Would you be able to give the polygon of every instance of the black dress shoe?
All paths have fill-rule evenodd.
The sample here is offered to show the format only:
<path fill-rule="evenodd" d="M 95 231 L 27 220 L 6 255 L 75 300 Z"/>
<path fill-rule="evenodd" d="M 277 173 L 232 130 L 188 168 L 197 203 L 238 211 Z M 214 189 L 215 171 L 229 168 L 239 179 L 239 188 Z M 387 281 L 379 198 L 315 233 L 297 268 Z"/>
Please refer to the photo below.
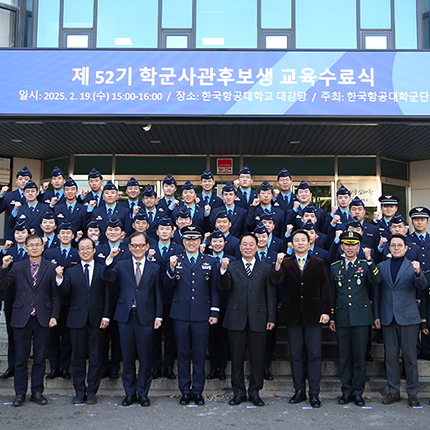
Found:
<path fill-rule="evenodd" d="M 321 402 L 318 396 L 319 395 L 312 394 L 314 395 L 310 395 L 310 404 L 312 408 L 319 408 L 321 406 Z"/>
<path fill-rule="evenodd" d="M 136 394 L 132 394 L 134 395 L 127 396 L 124 398 L 121 404 L 123 405 L 121 406 L 130 406 L 137 401 L 137 399 Z"/>
<path fill-rule="evenodd" d="M 109 379 L 114 380 L 119 378 L 119 376 L 118 372 L 113 372 L 115 371 L 111 372 L 110 371 L 109 378 Z"/>
<path fill-rule="evenodd" d="M 171 367 L 167 367 L 164 371 L 164 375 L 167 379 L 171 380 L 175 380 L 176 378 L 175 374 L 174 373 L 172 368 Z"/>
<path fill-rule="evenodd" d="M 14 407 L 18 407 L 23 405 L 26 399 L 26 396 L 24 395 L 17 395 L 14 400 L 12 404 Z"/>
<path fill-rule="evenodd" d="M 300 390 L 296 390 L 295 394 L 289 399 L 289 403 L 292 404 L 296 404 L 306 400 L 306 394 Z"/>
<path fill-rule="evenodd" d="M 360 395 L 355 395 L 354 398 L 354 402 L 356 406 L 364 406 L 365 402 L 362 396 Z"/>
<path fill-rule="evenodd" d="M 61 377 L 64 379 L 71 379 L 71 377 L 70 373 L 66 370 L 62 370 L 61 373 Z"/>
<path fill-rule="evenodd" d="M 101 375 L 101 379 L 103 379 L 108 378 L 110 374 L 109 370 L 106 370 L 102 371 Z"/>
<path fill-rule="evenodd" d="M 84 392 L 77 392 L 72 401 L 72 403 L 77 404 L 84 404 L 86 400 L 86 396 Z"/>
<path fill-rule="evenodd" d="M 157 368 L 152 370 L 152 379 L 157 379 L 162 376 L 162 373 L 160 368 Z"/>
<path fill-rule="evenodd" d="M 13 377 L 14 375 L 14 369 L 8 368 L 7 369 L 2 375 L 0 375 L 1 380 L 2 379 L 6 379 L 10 377 Z"/>
<path fill-rule="evenodd" d="M 193 396 L 193 400 L 195 404 L 201 406 L 199 405 L 204 405 L 205 403 L 203 396 L 200 394 L 194 394 Z"/>
<path fill-rule="evenodd" d="M 30 400 L 40 405 L 46 405 L 48 402 L 41 392 L 37 392 L 31 394 Z"/>
<path fill-rule="evenodd" d="M 57 377 L 61 376 L 61 371 L 58 369 L 54 370 L 51 370 L 46 377 L 46 379 L 50 379 L 51 380 L 56 378 Z"/>
<path fill-rule="evenodd" d="M 349 403 L 354 399 L 352 395 L 348 394 L 350 395 L 343 394 L 339 400 L 338 401 L 339 404 L 344 405 L 348 404 Z"/>
<path fill-rule="evenodd" d="M 265 405 L 264 401 L 258 396 L 249 396 L 249 401 L 255 405 L 260 407 Z"/>
<path fill-rule="evenodd" d="M 235 396 L 231 398 L 228 404 L 232 406 L 238 405 L 242 402 L 245 402 L 247 400 L 246 396 Z"/>
<path fill-rule="evenodd" d="M 149 407 L 150 405 L 150 401 L 148 397 L 144 396 L 139 396 L 138 401 L 141 406 L 145 407 Z"/>
<path fill-rule="evenodd" d="M 211 369 L 209 373 L 206 377 L 207 380 L 212 380 L 218 377 L 219 375 L 218 369 L 214 368 L 212 369 Z"/>
<path fill-rule="evenodd" d="M 218 376 L 220 380 L 226 380 L 226 374 L 224 369 L 220 369 L 218 373 Z"/>
<path fill-rule="evenodd" d="M 264 374 L 263 376 L 264 380 L 273 380 L 273 377 L 271 373 L 268 369 L 264 369 Z"/>
<path fill-rule="evenodd" d="M 182 396 L 180 400 L 180 405 L 188 405 L 191 401 L 191 395 L 189 394 L 186 394 L 182 395 Z"/>

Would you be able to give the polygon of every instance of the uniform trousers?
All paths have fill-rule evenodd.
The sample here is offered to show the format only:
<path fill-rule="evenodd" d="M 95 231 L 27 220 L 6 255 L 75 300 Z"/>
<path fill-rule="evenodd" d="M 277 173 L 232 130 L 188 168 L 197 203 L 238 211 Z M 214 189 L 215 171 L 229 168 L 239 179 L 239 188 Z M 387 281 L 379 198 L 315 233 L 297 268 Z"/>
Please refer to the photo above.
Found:
<path fill-rule="evenodd" d="M 44 378 L 46 365 L 45 362 L 50 332 L 48 327 L 42 327 L 38 321 L 36 316 L 31 316 L 24 328 L 13 328 L 15 337 L 16 355 L 14 382 L 14 386 L 16 395 L 26 395 L 28 384 L 28 360 L 30 356 L 31 342 L 33 339 L 33 353 L 34 359 L 31 374 L 31 393 L 44 392 Z"/>
<path fill-rule="evenodd" d="M 222 326 L 224 320 L 226 309 L 221 307 L 219 316 L 218 323 L 210 326 L 209 329 L 209 336 L 208 349 L 209 353 L 210 365 L 211 369 L 219 369 L 223 370 L 226 368 L 230 353 L 229 337 L 228 330 Z"/>
<path fill-rule="evenodd" d="M 70 306 L 68 305 L 61 305 L 60 312 L 60 316 L 57 322 L 57 326 L 53 327 L 50 331 L 50 337 L 47 356 L 49 360 L 51 370 L 64 370 L 68 371 L 70 365 L 72 354 L 72 346 L 69 328 L 66 327 Z"/>
<path fill-rule="evenodd" d="M 164 369 L 173 367 L 176 354 L 176 346 L 173 321 L 168 315 L 170 314 L 171 305 L 163 305 L 163 312 L 164 318 L 162 327 L 154 331 L 153 336 L 153 349 L 152 368 L 157 369 L 161 367 L 163 354 L 162 353 L 162 335 L 164 332 Z"/>
<path fill-rule="evenodd" d="M 390 394 L 399 394 L 400 390 L 400 376 L 399 353 L 399 346 L 401 349 L 404 362 L 406 378 L 406 391 L 408 395 L 416 395 L 418 391 L 418 373 L 416 349 L 416 342 L 419 328 L 419 324 L 407 325 L 399 325 L 394 317 L 392 321 L 389 325 L 382 325 L 385 353 L 385 357 L 387 376 L 387 382 Z"/>
<path fill-rule="evenodd" d="M 307 324 L 301 315 L 298 323 L 293 325 L 287 325 L 287 329 L 289 341 L 293 381 L 295 390 L 299 390 L 305 392 L 305 373 L 306 366 L 303 360 L 304 348 L 306 349 L 307 357 L 307 367 L 309 390 L 309 395 L 318 395 L 320 391 L 321 370 L 322 328 L 320 324 L 313 326 Z"/>
<path fill-rule="evenodd" d="M 366 379 L 366 348 L 368 337 L 368 326 L 340 327 L 336 324 L 336 332 L 339 354 L 339 358 L 340 378 L 342 386 L 342 391 L 343 395 L 363 395 Z"/>
<path fill-rule="evenodd" d="M 70 328 L 70 334 L 73 350 L 73 383 L 76 393 L 83 393 L 87 392 L 91 395 L 95 395 L 99 388 L 101 377 L 101 367 L 102 335 L 101 330 L 97 327 L 93 327 L 87 322 L 83 328 Z M 88 355 L 88 369 L 87 380 L 88 388 L 85 383 L 86 369 L 86 359 Z"/>

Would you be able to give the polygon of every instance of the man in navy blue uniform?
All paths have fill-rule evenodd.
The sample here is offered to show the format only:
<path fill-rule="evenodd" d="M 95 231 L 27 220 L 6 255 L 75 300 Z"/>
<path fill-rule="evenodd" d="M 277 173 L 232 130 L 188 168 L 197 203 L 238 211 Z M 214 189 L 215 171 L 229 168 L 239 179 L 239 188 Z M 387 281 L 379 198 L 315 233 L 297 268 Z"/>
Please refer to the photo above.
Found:
<path fill-rule="evenodd" d="M 67 327 L 67 322 L 70 306 L 70 295 L 62 295 L 61 302 L 60 315 L 57 326 L 51 330 L 47 354 L 50 364 L 50 372 L 47 376 L 48 379 L 53 379 L 59 376 L 69 380 L 71 377 L 68 370 L 71 362 L 72 348 L 69 329 Z M 65 269 L 72 267 L 80 262 L 79 252 L 71 246 L 74 236 L 72 226 L 70 222 L 66 220 L 59 225 L 57 233 L 60 243 L 59 247 L 44 251 L 43 256 L 46 260 L 50 261 L 57 267 L 61 267 Z"/>
<path fill-rule="evenodd" d="M 303 210 L 307 205 L 312 205 L 311 201 L 312 197 L 312 191 L 309 185 L 303 180 L 302 180 L 298 186 L 296 192 L 298 201 L 294 202 L 292 210 L 287 216 L 286 220 L 286 224 L 293 224 L 296 230 L 302 228 L 302 222 Z M 324 227 L 325 219 L 325 212 L 322 208 L 317 208 L 316 216 L 317 220 L 316 227 L 317 231 L 325 233 L 325 225 Z"/>
<path fill-rule="evenodd" d="M 103 331 L 102 360 L 102 378 L 118 379 L 119 375 L 121 356 L 121 348 L 118 324 L 116 320 L 112 320 L 107 328 Z M 118 218 L 114 215 L 106 225 L 106 230 L 105 234 L 108 242 L 98 245 L 96 249 L 95 259 L 97 263 L 105 264 L 106 259 L 113 248 L 119 248 L 119 251 L 115 254 L 114 263 L 123 260 L 131 258 L 131 254 L 128 246 L 123 239 L 125 235 L 122 224 Z M 120 287 L 118 283 L 113 283 L 111 298 L 112 313 L 115 313 L 118 296 Z M 111 352 L 111 357 L 109 361 L 109 349 Z"/>
<path fill-rule="evenodd" d="M 69 177 L 64 184 L 64 192 L 65 200 L 63 203 L 59 202 L 55 205 L 54 210 L 59 223 L 67 219 L 71 223 L 73 231 L 75 235 L 79 232 L 83 232 L 86 226 L 87 214 L 87 208 L 82 203 L 78 203 L 77 199 L 78 191 L 78 186 L 71 176 Z"/>
<path fill-rule="evenodd" d="M 141 207 L 145 206 L 143 204 L 140 200 L 139 202 L 140 189 L 140 185 L 138 181 L 132 176 L 128 181 L 126 185 L 126 192 L 128 199 L 124 201 L 119 202 L 119 205 L 124 207 L 130 211 L 130 214 L 133 214 L 133 210 L 135 206 Z"/>
<path fill-rule="evenodd" d="M 177 183 L 174 177 L 173 177 L 169 172 L 163 180 L 162 186 L 164 197 L 160 198 L 157 204 L 158 208 L 163 208 L 166 212 L 172 203 L 175 199 L 175 193 L 177 189 Z"/>
<path fill-rule="evenodd" d="M 231 234 L 230 231 L 231 222 L 226 212 L 222 210 L 217 213 L 215 221 L 215 229 L 219 229 L 223 234 L 226 242 L 224 248 L 225 252 L 230 255 L 234 256 L 236 258 L 240 258 L 239 239 Z"/>
<path fill-rule="evenodd" d="M 246 230 L 246 224 L 247 210 L 244 209 L 235 204 L 236 198 L 236 191 L 231 181 L 229 181 L 222 189 L 222 195 L 223 205 L 211 210 L 210 221 L 210 230 L 214 228 L 216 216 L 219 211 L 226 211 L 228 215 L 231 222 L 230 231 L 231 234 L 236 237 L 240 237 Z"/>
<path fill-rule="evenodd" d="M 8 337 L 8 367 L 4 373 L 0 377 L 1 379 L 5 379 L 14 376 L 15 360 L 16 353 L 14 336 L 12 327 L 11 326 L 12 307 L 15 297 L 15 287 L 13 285 L 3 292 L 2 297 L 4 305 L 5 318 Z M 10 241 L 6 241 L 5 245 L 2 251 L 2 257 L 5 255 L 9 255 L 13 257 L 13 262 L 18 262 L 28 259 L 28 255 L 25 249 L 25 240 L 31 233 L 27 227 L 25 221 L 16 224 L 14 230 L 14 242 Z"/>
<path fill-rule="evenodd" d="M 190 181 L 186 181 L 182 188 L 182 195 L 183 201 L 174 200 L 168 209 L 172 210 L 171 215 L 172 220 L 176 219 L 176 216 L 179 211 L 187 207 L 190 211 L 191 217 L 193 224 L 199 227 L 204 230 L 208 229 L 209 225 L 210 208 L 209 210 L 202 208 L 196 204 L 196 200 L 197 196 L 196 192 L 195 187 Z"/>
<path fill-rule="evenodd" d="M 114 214 L 119 219 L 124 228 L 126 234 L 130 234 L 132 220 L 129 216 L 129 212 L 126 208 L 122 207 L 117 203 L 118 195 L 118 188 L 109 180 L 103 189 L 103 195 L 104 205 L 94 208 L 94 201 L 90 202 L 87 210 L 90 214 L 91 218 L 99 223 L 102 232 L 105 231 L 107 224 Z M 102 233 L 99 241 L 104 244 L 107 240 L 106 236 Z"/>
<path fill-rule="evenodd" d="M 143 192 L 143 209 L 141 209 L 146 215 L 147 221 L 149 225 L 146 232 L 150 239 L 157 240 L 157 233 L 156 233 L 159 220 L 164 217 L 168 216 L 169 211 L 163 208 L 156 205 L 157 194 L 153 188 L 149 183 Z"/>
<path fill-rule="evenodd" d="M 286 247 L 286 243 L 285 238 L 276 237 L 274 234 L 275 226 L 274 215 L 271 213 L 263 213 L 260 217 L 260 222 L 267 228 L 269 237 L 267 247 L 271 250 L 278 252 L 285 252 Z"/>
<path fill-rule="evenodd" d="M 44 182 L 42 185 L 42 189 L 37 197 L 39 201 L 49 205 L 51 201 L 55 204 L 65 202 L 64 189 L 64 184 L 66 180 L 66 177 L 62 171 L 58 166 L 55 166 L 51 174 L 51 183 L 53 187 L 53 191 L 46 191 L 49 186 L 49 182 Z M 52 201 L 53 197 L 55 199 Z"/>
<path fill-rule="evenodd" d="M 210 325 L 209 330 L 209 335 L 208 346 L 210 365 L 210 371 L 205 379 L 211 380 L 217 378 L 221 380 L 226 380 L 226 375 L 225 370 L 230 353 L 229 339 L 227 329 L 222 326 L 229 296 L 229 292 L 219 292 L 220 312 L 218 324 Z M 224 252 L 225 242 L 225 238 L 223 234 L 219 229 L 215 229 L 210 235 L 210 245 L 206 248 L 205 252 L 214 257 L 216 261 L 216 266 L 218 271 L 220 270 L 222 259 L 227 257 L 231 261 L 235 261 L 235 257 L 229 255 Z"/>
<path fill-rule="evenodd" d="M 397 214 L 398 206 L 400 200 L 398 196 L 390 194 L 384 194 L 378 198 L 381 205 L 382 218 L 378 220 L 379 213 L 375 211 L 373 222 L 378 228 L 381 236 L 388 238 L 391 237 L 390 226 L 391 221 L 393 217 Z"/>
<path fill-rule="evenodd" d="M 105 281 L 119 284 L 118 300 L 114 318 L 118 322 L 123 356 L 123 366 L 122 379 L 126 396 L 122 402 L 122 406 L 129 406 L 137 400 L 141 406 L 150 407 L 150 401 L 147 396 L 151 383 L 151 369 L 153 329 L 159 329 L 162 323 L 163 314 L 162 295 L 159 283 L 159 266 L 146 259 L 145 255 L 149 247 L 149 240 L 147 234 L 136 232 L 130 236 L 129 247 L 133 258 L 113 263 L 114 258 L 119 252 L 119 248 L 113 247 L 105 263 L 104 276 Z M 138 376 L 136 379 L 136 358 L 139 362 Z"/>
<path fill-rule="evenodd" d="M 58 248 L 60 242 L 56 234 L 57 226 L 57 221 L 56 216 L 54 212 L 49 210 L 43 214 L 42 219 L 40 224 L 40 228 L 43 232 L 42 239 L 44 246 L 44 251 L 51 249 Z"/>
<path fill-rule="evenodd" d="M 0 213 L 7 211 L 8 216 L 14 208 L 16 202 L 23 204 L 27 201 L 24 195 L 24 188 L 27 182 L 32 179 L 32 175 L 27 166 L 25 166 L 17 172 L 16 177 L 16 182 L 18 189 L 8 192 L 9 188 L 8 186 L 2 186 L 0 193 Z"/>
<path fill-rule="evenodd" d="M 103 205 L 103 194 L 102 190 L 103 184 L 103 177 L 94 167 L 88 175 L 88 183 L 90 187 L 90 190 L 86 190 L 82 192 L 78 199 L 81 204 L 82 202 L 85 206 L 89 206 L 90 201 L 96 201 L 95 207 L 99 207 Z"/>
<path fill-rule="evenodd" d="M 218 275 L 215 259 L 211 256 L 198 252 L 203 236 L 203 230 L 197 226 L 193 225 L 182 229 L 183 240 L 185 252 L 177 256 L 170 257 L 170 266 L 167 272 L 166 285 L 174 290 L 172 305 L 170 315 L 174 322 L 174 328 L 178 352 L 178 378 L 179 388 L 182 394 L 180 405 L 187 405 L 193 400 L 196 405 L 204 405 L 204 399 L 202 395 L 205 382 L 205 361 L 209 330 L 209 325 L 216 324 L 219 316 Z M 193 368 L 192 379 L 190 368 L 192 359 Z"/>
<path fill-rule="evenodd" d="M 20 201 L 16 201 L 14 208 L 10 214 L 7 221 L 7 226 L 11 232 L 13 232 L 13 228 L 16 222 L 25 221 L 30 229 L 34 229 L 36 233 L 40 236 L 42 235 L 40 224 L 43 216 L 50 208 L 50 206 L 46 204 L 38 202 L 37 197 L 39 193 L 38 186 L 31 180 L 26 183 L 24 187 L 24 195 L 26 199 L 26 203 L 22 204 Z M 13 240 L 13 234 L 9 237 L 5 236 L 6 239 Z"/>
<path fill-rule="evenodd" d="M 279 188 L 279 193 L 276 197 L 276 200 L 285 213 L 290 213 L 294 205 L 294 201 L 298 201 L 297 196 L 292 191 L 293 181 L 292 177 L 289 172 L 286 168 L 282 168 L 278 175 L 276 184 Z"/>
<path fill-rule="evenodd" d="M 280 207 L 279 203 L 276 201 L 272 201 L 273 197 L 272 187 L 267 180 L 264 180 L 259 188 L 258 197 L 254 200 L 249 208 L 246 222 L 248 230 L 252 231 L 260 221 L 260 216 L 264 213 L 269 213 L 273 214 L 275 226 L 274 232 L 275 236 L 282 237 L 285 232 L 285 212 Z"/>
<path fill-rule="evenodd" d="M 337 206 L 333 206 L 331 213 L 327 214 L 325 224 L 325 231 L 327 232 L 329 228 L 329 225 L 331 222 L 333 227 L 338 223 L 344 223 L 348 222 L 351 218 L 349 214 L 349 205 L 351 201 L 351 194 L 349 190 L 342 184 L 336 193 Z"/>
<path fill-rule="evenodd" d="M 238 177 L 239 183 L 239 187 L 236 193 L 236 204 L 241 207 L 248 211 L 250 206 L 257 197 L 257 191 L 252 190 L 251 186 L 253 182 L 252 174 L 248 166 L 244 166 L 240 171 Z"/>
<path fill-rule="evenodd" d="M 215 184 L 214 176 L 210 170 L 206 169 L 201 175 L 201 179 L 202 193 L 198 194 L 199 201 L 198 205 L 203 208 L 209 206 L 211 211 L 218 207 L 220 207 L 224 204 L 221 198 L 213 194 L 213 188 Z"/>
<path fill-rule="evenodd" d="M 153 340 L 152 377 L 154 380 L 162 376 L 162 332 L 164 332 L 164 376 L 170 379 L 176 379 L 173 369 L 174 362 L 176 354 L 176 345 L 173 324 L 173 320 L 169 317 L 172 301 L 173 291 L 165 285 L 166 273 L 170 263 L 170 256 L 175 255 L 179 255 L 183 250 L 183 246 L 174 244 L 171 239 L 173 232 L 173 225 L 170 218 L 165 217 L 158 221 L 158 226 L 156 231 L 158 240 L 150 240 L 150 247 L 147 256 L 149 260 L 154 262 L 160 266 L 159 275 L 159 284 L 162 289 L 163 309 L 163 326 L 159 329 L 154 331 Z"/>
<path fill-rule="evenodd" d="M 182 238 L 182 234 L 181 231 L 184 227 L 192 225 L 192 221 L 190 212 L 189 208 L 185 207 L 184 208 L 177 212 L 176 217 L 175 223 L 176 225 L 176 229 L 172 237 L 172 243 L 183 246 Z"/>

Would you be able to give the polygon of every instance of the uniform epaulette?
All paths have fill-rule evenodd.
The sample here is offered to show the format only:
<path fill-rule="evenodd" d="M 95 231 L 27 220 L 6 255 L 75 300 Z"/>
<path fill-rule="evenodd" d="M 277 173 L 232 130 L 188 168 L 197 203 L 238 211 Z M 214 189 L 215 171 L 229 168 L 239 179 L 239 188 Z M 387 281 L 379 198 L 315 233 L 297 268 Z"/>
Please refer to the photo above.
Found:
<path fill-rule="evenodd" d="M 338 260 L 338 261 L 331 263 L 331 267 L 332 266 L 336 264 L 341 263 L 341 260 Z"/>
<path fill-rule="evenodd" d="M 367 260 L 365 259 L 360 259 L 359 261 L 362 263 L 367 263 Z"/>
<path fill-rule="evenodd" d="M 376 266 L 374 270 L 373 271 L 374 276 L 375 275 L 379 273 L 379 270 Z"/>

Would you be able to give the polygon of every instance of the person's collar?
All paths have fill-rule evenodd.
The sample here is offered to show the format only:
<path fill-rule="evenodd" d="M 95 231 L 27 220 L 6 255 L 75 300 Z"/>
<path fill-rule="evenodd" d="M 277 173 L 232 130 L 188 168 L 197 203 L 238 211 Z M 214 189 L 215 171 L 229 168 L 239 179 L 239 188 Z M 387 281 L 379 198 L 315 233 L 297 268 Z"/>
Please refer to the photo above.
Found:
<path fill-rule="evenodd" d="M 186 254 L 189 260 L 193 257 L 195 260 L 196 261 L 197 261 L 198 255 L 200 253 L 196 252 L 196 253 L 192 255 L 187 252 L 186 253 Z"/>
<path fill-rule="evenodd" d="M 112 243 L 108 241 L 108 243 L 110 247 L 110 249 L 117 247 L 119 247 L 122 241 L 117 242 L 116 244 L 112 244 Z"/>
<path fill-rule="evenodd" d="M 68 254 L 69 253 L 71 249 L 71 245 L 67 246 L 69 247 L 63 247 L 61 244 L 60 246 L 61 252 L 63 252 L 63 250 L 66 250 Z"/>
<path fill-rule="evenodd" d="M 134 267 L 138 261 L 142 266 L 143 266 L 145 262 L 145 258 L 146 259 L 144 255 L 143 258 L 140 260 L 136 260 L 134 256 L 132 256 L 133 264 Z"/>
<path fill-rule="evenodd" d="M 81 264 L 84 269 L 86 264 L 88 264 L 92 269 L 94 266 L 94 259 L 93 259 L 89 262 L 85 262 L 81 260 Z"/>
<path fill-rule="evenodd" d="M 357 259 L 357 257 L 356 257 L 352 260 L 348 260 L 345 256 L 345 263 L 347 267 L 350 262 L 354 265 Z"/>

